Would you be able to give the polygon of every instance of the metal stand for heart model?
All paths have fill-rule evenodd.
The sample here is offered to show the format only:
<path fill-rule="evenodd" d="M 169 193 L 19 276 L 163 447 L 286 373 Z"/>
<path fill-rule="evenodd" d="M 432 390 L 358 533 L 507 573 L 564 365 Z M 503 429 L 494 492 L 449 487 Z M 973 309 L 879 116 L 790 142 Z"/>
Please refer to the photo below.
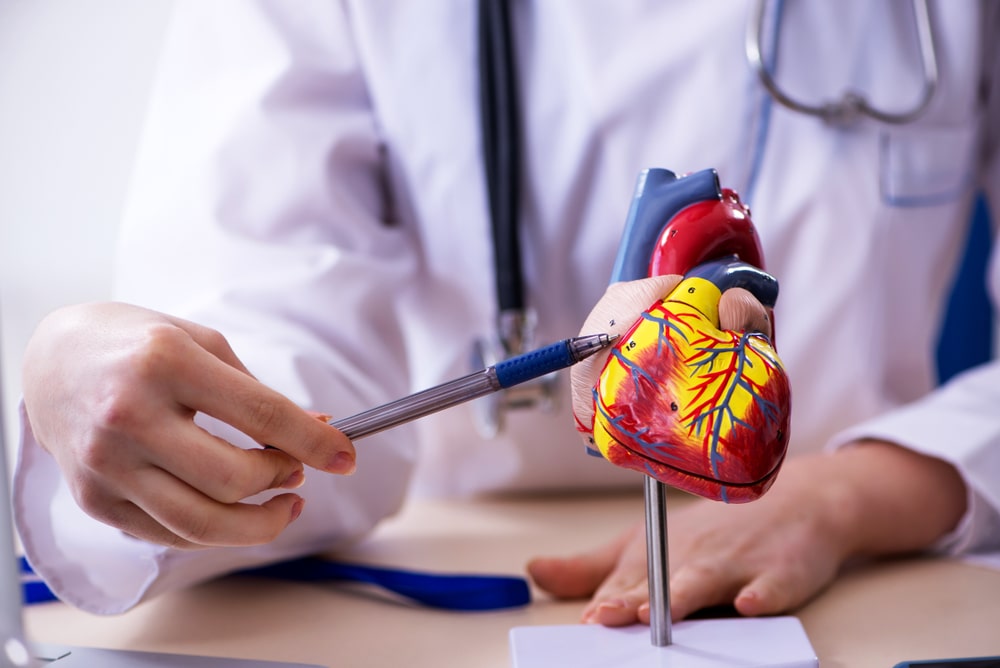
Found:
<path fill-rule="evenodd" d="M 552 666 L 635 668 L 713 668 L 762 666 L 817 667 L 819 662 L 797 617 L 739 618 L 685 620 L 672 623 L 670 609 L 666 498 L 668 486 L 653 477 L 645 476 L 645 506 L 650 608 L 650 629 L 640 625 L 618 628 L 579 624 L 573 625 L 523 627 L 513 628 L 510 635 L 512 660 L 515 668 L 548 668 Z M 706 170 L 681 178 L 666 169 L 648 169 L 640 175 L 612 276 L 615 281 L 633 280 L 650 275 L 652 254 L 664 224 L 688 204 L 720 197 L 720 188 L 715 170 Z M 704 241 L 710 254 L 729 242 L 724 235 L 713 235 Z M 660 273 L 686 273 L 687 267 L 680 270 Z M 665 269 L 676 269 L 668 263 Z"/>
<path fill-rule="evenodd" d="M 667 518 L 666 509 L 666 486 L 648 475 L 644 480 L 648 577 L 650 604 L 650 627 L 652 644 L 657 647 L 669 646 L 672 642 L 672 619 L 670 610 L 669 581 L 669 556 L 666 527 Z"/>

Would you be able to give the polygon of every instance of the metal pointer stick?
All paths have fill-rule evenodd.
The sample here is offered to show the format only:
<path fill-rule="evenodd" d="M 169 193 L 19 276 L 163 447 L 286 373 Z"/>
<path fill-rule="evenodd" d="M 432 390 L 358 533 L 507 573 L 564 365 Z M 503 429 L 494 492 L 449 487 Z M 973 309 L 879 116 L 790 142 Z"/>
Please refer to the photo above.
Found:
<path fill-rule="evenodd" d="M 513 386 L 573 365 L 609 346 L 619 336 L 603 333 L 569 338 L 503 361 L 479 371 L 346 418 L 331 420 L 327 423 L 338 429 L 353 441 L 448 408 Z"/>

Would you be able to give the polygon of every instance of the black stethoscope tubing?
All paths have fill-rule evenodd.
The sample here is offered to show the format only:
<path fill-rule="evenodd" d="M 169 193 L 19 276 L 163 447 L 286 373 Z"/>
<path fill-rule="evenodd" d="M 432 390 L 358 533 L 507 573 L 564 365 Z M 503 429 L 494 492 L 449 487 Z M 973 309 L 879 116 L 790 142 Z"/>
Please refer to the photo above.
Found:
<path fill-rule="evenodd" d="M 507 0 L 479 0 L 478 7 L 479 39 L 478 53 L 480 86 L 480 106 L 483 150 L 493 242 L 497 301 L 500 312 L 523 312 L 525 308 L 524 286 L 519 237 L 520 171 L 520 141 L 516 73 L 514 63 L 510 12 Z"/>

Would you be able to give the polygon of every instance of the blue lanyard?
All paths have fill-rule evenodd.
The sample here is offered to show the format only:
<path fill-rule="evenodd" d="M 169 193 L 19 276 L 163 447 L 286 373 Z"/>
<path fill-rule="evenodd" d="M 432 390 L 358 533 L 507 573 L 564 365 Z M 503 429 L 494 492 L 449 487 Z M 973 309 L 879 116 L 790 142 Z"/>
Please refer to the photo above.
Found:
<path fill-rule="evenodd" d="M 308 557 L 240 571 L 236 575 L 271 578 L 299 582 L 350 581 L 375 585 L 420 605 L 438 609 L 457 611 L 478 611 L 497 610 L 523 606 L 530 603 L 530 590 L 525 579 L 513 576 L 430 573 L 331 561 L 314 557 Z M 55 594 L 35 573 L 24 557 L 19 560 L 24 600 L 28 605 L 58 600 Z"/>
<path fill-rule="evenodd" d="M 20 579 L 22 587 L 22 595 L 24 603 L 29 604 L 41 603 L 58 600 L 46 583 L 39 577 L 35 573 L 24 557 L 19 557 Z"/>
<path fill-rule="evenodd" d="M 512 576 L 431 573 L 330 561 L 321 558 L 307 557 L 240 572 L 245 575 L 268 577 L 301 582 L 310 582 L 335 580 L 368 583 L 377 586 L 424 606 L 455 611 L 484 611 L 524 606 L 530 603 L 530 590 L 524 578 Z"/>

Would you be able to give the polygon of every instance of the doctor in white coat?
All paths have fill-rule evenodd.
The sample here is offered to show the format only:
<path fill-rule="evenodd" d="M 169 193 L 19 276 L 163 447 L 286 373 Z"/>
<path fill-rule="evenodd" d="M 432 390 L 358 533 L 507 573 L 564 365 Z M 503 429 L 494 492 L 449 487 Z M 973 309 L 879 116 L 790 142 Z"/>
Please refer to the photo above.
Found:
<path fill-rule="evenodd" d="M 468 404 L 353 444 L 300 408 L 342 417 L 466 373 L 475 342 L 496 337 L 498 305 L 480 125 L 475 2 L 176 1 L 122 231 L 116 303 L 83 305 L 56 312 L 41 324 L 26 353 L 23 435 L 15 482 L 15 518 L 30 561 L 64 600 L 93 612 L 116 614 L 150 597 L 243 567 L 344 546 L 399 509 L 408 496 L 639 486 L 640 476 L 586 455 L 573 425 L 566 377 L 555 387 L 555 410 L 510 410 L 495 438 L 479 435 L 476 406 Z M 637 174 L 654 165 L 682 172 L 711 168 L 751 206 L 769 270 L 781 283 L 776 344 L 793 382 L 794 406 L 789 459 L 771 492 L 744 507 L 696 502 L 671 524 L 672 601 L 676 618 L 705 605 L 732 603 L 745 615 L 793 609 L 821 590 L 848 558 L 920 550 L 959 552 L 1000 547 L 1000 365 L 991 362 L 936 389 L 933 346 L 977 190 L 1000 202 L 996 53 L 984 37 L 996 4 L 931 2 L 938 80 L 932 99 L 915 121 L 895 125 L 863 116 L 840 124 L 789 110 L 767 94 L 745 56 L 748 3 L 647 0 L 614 4 L 557 0 L 511 3 L 520 147 L 519 254 L 525 301 L 535 319 L 534 344 L 574 335 L 604 293 Z M 762 43 L 768 68 L 789 96 L 819 103 L 850 89 L 890 112 L 918 104 L 926 81 L 911 2 L 811 2 L 768 6 Z M 559 596 L 593 596 L 584 618 L 613 625 L 647 619 L 641 535 L 631 530 L 591 555 L 535 560 L 529 567 L 538 584 Z"/>

